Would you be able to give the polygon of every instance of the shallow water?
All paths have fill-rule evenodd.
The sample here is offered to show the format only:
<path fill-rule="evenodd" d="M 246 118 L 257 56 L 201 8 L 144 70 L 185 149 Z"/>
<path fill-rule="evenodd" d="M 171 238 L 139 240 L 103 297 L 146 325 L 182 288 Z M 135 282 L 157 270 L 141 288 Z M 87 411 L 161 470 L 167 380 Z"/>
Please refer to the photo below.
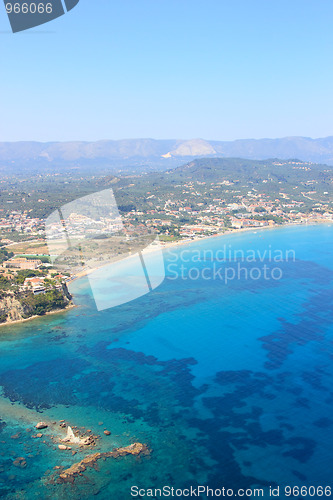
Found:
<path fill-rule="evenodd" d="M 31 499 L 130 498 L 130 486 L 158 488 L 168 485 L 183 489 L 189 485 L 206 484 L 213 488 L 263 487 L 267 493 L 269 485 L 332 485 L 331 466 L 333 455 L 332 381 L 333 330 L 332 326 L 333 228 L 325 225 L 250 232 L 209 239 L 165 252 L 166 280 L 156 290 L 132 302 L 97 313 L 87 279 L 82 279 L 71 285 L 78 307 L 64 313 L 1 329 L 0 385 L 2 389 L 0 404 L 2 418 L 0 437 L 0 496 L 6 499 Z M 50 482 L 55 466 L 68 466 L 84 457 L 87 452 L 61 452 L 50 438 L 51 434 L 62 436 L 59 425 L 45 432 L 45 438 L 33 439 L 28 431 L 40 420 L 57 421 L 62 419 L 102 436 L 97 447 L 104 451 L 136 441 L 147 443 L 152 451 L 148 457 L 126 457 L 98 462 L 98 470 L 89 470 L 72 485 L 55 485 Z M 226 244 L 228 249 L 259 252 L 264 262 L 240 262 L 249 271 L 264 264 L 282 271 L 282 279 L 245 279 L 245 274 L 227 283 L 214 274 L 216 267 L 236 269 L 239 262 L 219 262 L 209 257 L 219 255 Z M 280 262 L 270 261 L 267 250 L 284 252 L 293 249 L 296 259 Z M 13 464 L 16 457 L 25 457 L 27 465 L 24 469 Z M 180 265 L 184 265 L 182 278 L 174 279 Z M 105 427 L 111 431 L 111 436 L 103 436 Z"/>

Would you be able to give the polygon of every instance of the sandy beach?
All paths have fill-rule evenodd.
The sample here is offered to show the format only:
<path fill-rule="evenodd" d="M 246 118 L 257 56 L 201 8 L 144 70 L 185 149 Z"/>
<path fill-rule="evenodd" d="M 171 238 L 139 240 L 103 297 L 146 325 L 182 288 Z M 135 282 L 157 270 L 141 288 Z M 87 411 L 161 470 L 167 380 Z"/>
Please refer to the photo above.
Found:
<path fill-rule="evenodd" d="M 159 241 L 156 245 L 152 244 L 148 248 L 144 249 L 145 255 L 158 252 L 157 251 L 169 250 L 168 249 L 191 244 L 202 241 L 229 235 L 241 233 L 246 232 L 252 232 L 270 229 L 277 229 L 282 227 L 291 226 L 302 226 L 305 224 L 286 224 L 279 226 L 271 226 L 253 227 L 237 229 L 233 229 L 227 230 L 223 232 L 212 235 L 206 236 L 200 236 L 174 241 L 167 242 L 163 242 Z M 116 258 L 111 260 L 106 264 L 105 263 L 100 266 L 97 266 L 92 268 L 84 269 L 74 274 L 76 275 L 67 283 L 72 283 L 78 279 L 88 275 L 101 268 L 105 266 L 121 260 L 129 259 L 135 255 L 135 252 L 128 254 L 125 258 L 121 259 Z"/>
<path fill-rule="evenodd" d="M 177 241 L 163 242 L 159 242 L 155 244 L 151 244 L 149 248 L 144 249 L 145 255 L 154 253 L 182 246 L 193 244 L 197 242 L 230 235 L 251 232 L 260 232 L 264 230 L 275 230 L 287 227 L 298 227 L 311 226 L 321 224 L 329 224 L 331 221 L 323 220 L 306 224 L 288 224 L 269 226 L 252 227 L 226 230 L 226 231 L 212 235 L 200 237 L 189 238 Z M 73 278 L 68 281 L 68 285 L 83 277 L 88 275 L 103 267 L 116 262 L 130 260 L 136 254 L 134 253 L 129 254 L 124 258 L 110 260 L 108 263 L 104 263 L 100 266 L 82 270 L 76 273 Z M 70 309 L 77 307 L 74 303 L 65 308 L 49 312 L 42 316 L 35 315 L 28 318 L 0 324 L 0 327 L 11 326 L 15 324 L 24 323 L 39 318 L 44 318 L 50 315 L 64 313 Z"/>

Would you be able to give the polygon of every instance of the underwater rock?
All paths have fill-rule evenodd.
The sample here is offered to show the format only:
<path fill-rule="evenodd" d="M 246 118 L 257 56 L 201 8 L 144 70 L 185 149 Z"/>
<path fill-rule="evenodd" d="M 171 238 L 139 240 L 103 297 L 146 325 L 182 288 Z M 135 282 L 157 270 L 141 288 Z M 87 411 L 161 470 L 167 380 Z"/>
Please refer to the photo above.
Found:
<path fill-rule="evenodd" d="M 44 422 L 40 422 L 34 427 L 39 430 L 44 429 L 48 427 L 48 426 L 49 425 Z"/>
<path fill-rule="evenodd" d="M 116 458 L 120 456 L 133 455 L 148 454 L 149 452 L 147 445 L 140 443 L 134 443 L 126 447 L 115 449 L 113 451 L 104 453 L 96 453 L 89 455 L 79 462 L 74 464 L 69 468 L 61 472 L 56 482 L 58 483 L 64 483 L 68 482 L 73 483 L 76 477 L 81 476 L 88 466 L 93 468 L 98 460 L 102 459 L 104 460 L 108 458 Z"/>
<path fill-rule="evenodd" d="M 14 466 L 24 468 L 26 467 L 27 463 L 24 457 L 19 457 L 15 459 L 13 463 Z"/>
<path fill-rule="evenodd" d="M 80 440 L 80 445 L 83 446 L 90 446 L 95 444 L 93 436 L 90 435 Z"/>

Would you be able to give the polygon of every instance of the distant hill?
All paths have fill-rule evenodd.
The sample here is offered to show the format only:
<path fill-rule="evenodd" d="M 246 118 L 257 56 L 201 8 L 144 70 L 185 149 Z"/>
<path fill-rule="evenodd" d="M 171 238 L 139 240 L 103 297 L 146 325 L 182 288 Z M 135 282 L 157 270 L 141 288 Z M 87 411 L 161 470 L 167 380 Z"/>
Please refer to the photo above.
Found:
<path fill-rule="evenodd" d="M 238 158 L 202 158 L 193 160 L 186 164 L 171 170 L 155 175 L 163 176 L 164 179 L 171 178 L 175 181 L 199 181 L 218 182 L 222 180 L 248 182 L 257 183 L 261 184 L 263 180 L 268 179 L 270 183 L 291 184 L 295 185 L 300 181 L 314 180 L 327 183 L 332 185 L 333 167 L 325 164 L 319 164 L 303 162 L 297 159 L 293 160 L 274 159 L 262 160 L 253 160 Z M 152 177 L 152 174 L 146 178 Z"/>
<path fill-rule="evenodd" d="M 216 150 L 218 156 L 229 157 L 237 157 L 253 159 L 257 159 L 278 158 L 282 159 L 297 158 L 303 161 L 333 165 L 333 136 L 324 138 L 314 139 L 303 137 L 288 137 L 277 139 L 257 139 L 239 140 L 228 142 L 217 142 L 211 141 L 210 143 Z"/>
<path fill-rule="evenodd" d="M 112 174 L 105 175 L 95 171 L 93 175 L 82 175 L 79 169 L 79 175 L 26 175 L 18 180 L 13 177 L 6 179 L 3 175 L 0 193 L 0 204 L 5 214 L 13 209 L 22 211 L 27 210 L 31 216 L 44 218 L 59 207 L 76 199 L 109 187 L 112 188 L 120 211 L 126 213 L 134 209 L 146 212 L 156 208 L 157 213 L 170 199 L 176 201 L 183 200 L 187 206 L 200 208 L 202 204 L 214 204 L 214 198 L 222 198 L 231 204 L 241 196 L 248 198 L 248 192 L 267 195 L 273 200 L 288 196 L 290 200 L 296 200 L 306 210 L 326 203 L 333 207 L 333 166 L 290 160 L 275 159 L 261 160 L 253 160 L 237 158 L 194 158 L 178 167 L 162 171 L 128 174 L 116 176 Z"/>
<path fill-rule="evenodd" d="M 288 137 L 277 139 L 253 139 L 230 141 L 209 141 L 201 139 L 179 140 L 131 139 L 113 141 L 109 140 L 90 142 L 0 142 L 0 170 L 10 167 L 10 171 L 33 169 L 35 171 L 55 168 L 62 170 L 69 168 L 87 170 L 92 169 L 122 171 L 139 171 L 166 170 L 178 166 L 192 158 L 207 157 L 234 157 L 261 160 L 269 158 L 279 158 L 283 159 L 296 158 L 305 161 L 333 165 L 333 137 L 314 139 L 303 137 Z"/>
<path fill-rule="evenodd" d="M 235 158 L 201 158 L 192 160 L 185 165 L 163 172 L 149 173 L 145 175 L 120 178 L 119 183 L 115 185 L 115 195 L 121 205 L 125 206 L 131 204 L 143 212 L 151 209 L 155 204 L 163 208 L 168 200 L 177 201 L 181 200 L 186 201 L 187 205 L 200 211 L 200 205 L 214 204 L 214 198 L 222 199 L 229 203 L 239 202 L 239 198 L 255 199 L 260 195 L 269 196 L 271 200 L 286 199 L 293 203 L 300 203 L 300 207 L 306 211 L 312 207 L 317 210 L 321 205 L 332 206 L 333 200 L 333 166 L 290 160 L 275 159 L 267 160 L 254 160 Z"/>

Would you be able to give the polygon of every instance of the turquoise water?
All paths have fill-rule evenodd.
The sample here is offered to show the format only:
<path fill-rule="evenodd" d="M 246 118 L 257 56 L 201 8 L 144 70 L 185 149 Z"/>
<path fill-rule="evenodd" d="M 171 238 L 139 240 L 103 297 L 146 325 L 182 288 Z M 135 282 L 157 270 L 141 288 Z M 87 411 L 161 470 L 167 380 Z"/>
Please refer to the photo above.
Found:
<path fill-rule="evenodd" d="M 101 312 L 97 312 L 87 279 L 74 282 L 71 289 L 78 307 L 67 312 L 0 329 L 1 354 L 0 371 L 1 400 L 0 443 L 0 495 L 5 499 L 129 499 L 132 484 L 144 488 L 160 488 L 166 485 L 183 488 L 200 484 L 216 488 L 263 488 L 268 497 L 268 486 L 332 486 L 331 467 L 333 455 L 333 366 L 333 293 L 333 227 L 321 225 L 249 232 L 205 240 L 165 252 L 166 279 L 160 287 L 137 300 Z M 137 441 L 147 443 L 151 451 L 148 457 L 126 457 L 98 462 L 98 470 L 89 469 L 72 484 L 54 484 L 55 466 L 68 467 L 91 452 L 61 452 L 49 436 L 62 437 L 59 419 L 102 436 L 97 445 L 98 450 L 105 451 Z M 33 427 L 40 420 L 57 421 L 40 439 L 34 437 Z M 232 252 L 239 250 L 238 259 L 226 262 L 220 258 L 225 245 Z M 262 269 L 264 264 L 280 279 L 265 279 Z M 22 468 L 13 463 L 18 456 L 26 459 L 26 467 Z M 226 266 L 230 277 L 235 272 L 235 278 L 225 282 Z M 256 254 L 255 261 L 246 257 L 251 249 Z M 269 256 L 269 251 L 284 258 L 275 260 Z M 111 436 L 104 436 L 103 429 L 111 430 Z M 238 265 L 243 269 L 237 280 Z"/>

